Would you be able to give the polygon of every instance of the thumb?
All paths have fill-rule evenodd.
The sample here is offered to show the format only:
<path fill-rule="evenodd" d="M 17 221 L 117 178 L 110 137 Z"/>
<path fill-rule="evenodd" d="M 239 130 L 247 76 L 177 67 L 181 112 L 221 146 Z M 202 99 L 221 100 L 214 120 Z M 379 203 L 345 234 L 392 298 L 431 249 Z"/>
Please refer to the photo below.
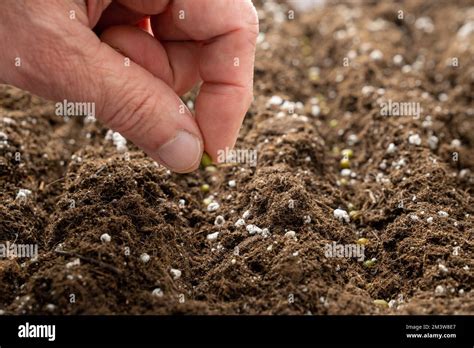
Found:
<path fill-rule="evenodd" d="M 35 94 L 51 100 L 61 101 L 65 99 L 72 102 L 94 102 L 98 120 L 118 132 L 142 149 L 153 159 L 174 171 L 182 173 L 192 171 L 198 167 L 203 150 L 202 136 L 192 114 L 172 89 L 165 83 L 137 64 L 131 61 L 106 44 L 101 42 L 86 25 L 66 23 L 59 16 L 48 22 L 62 24 L 42 26 L 44 22 L 34 21 L 39 28 L 34 28 L 35 36 L 21 35 L 14 40 L 10 37 L 14 55 L 4 60 L 13 67 L 3 77 L 6 82 L 28 90 Z M 16 54 L 22 57 L 23 67 L 16 69 L 13 65 Z M 51 12 L 43 14 L 52 17 Z M 10 35 L 15 36 L 15 30 Z"/>

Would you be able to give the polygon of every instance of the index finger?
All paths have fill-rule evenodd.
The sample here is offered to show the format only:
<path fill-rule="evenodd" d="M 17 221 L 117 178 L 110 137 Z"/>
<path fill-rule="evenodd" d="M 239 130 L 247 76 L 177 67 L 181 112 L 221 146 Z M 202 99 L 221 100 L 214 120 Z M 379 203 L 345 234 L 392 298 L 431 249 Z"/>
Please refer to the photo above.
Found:
<path fill-rule="evenodd" d="M 218 151 L 233 147 L 246 112 L 253 98 L 253 75 L 256 40 L 258 33 L 258 18 L 254 7 L 250 0 L 221 1 L 217 0 L 178 0 L 172 2 L 165 12 L 152 19 L 152 28 L 155 35 L 162 41 L 187 40 L 202 41 L 199 57 L 199 73 L 203 82 L 195 104 L 196 118 L 204 138 L 206 151 L 216 160 Z"/>

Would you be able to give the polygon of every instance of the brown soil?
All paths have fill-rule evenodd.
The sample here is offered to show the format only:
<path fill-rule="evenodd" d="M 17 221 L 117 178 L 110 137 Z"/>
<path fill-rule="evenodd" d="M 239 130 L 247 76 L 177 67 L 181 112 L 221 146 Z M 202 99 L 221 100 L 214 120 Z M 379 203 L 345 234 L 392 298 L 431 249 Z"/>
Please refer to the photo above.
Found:
<path fill-rule="evenodd" d="M 374 314 L 474 313 L 473 173 L 474 169 L 473 33 L 461 40 L 457 30 L 474 17 L 472 1 L 445 1 L 370 4 L 335 4 L 297 14 L 293 20 L 287 19 L 288 4 L 258 6 L 265 40 L 259 44 L 255 72 L 255 101 L 248 113 L 236 148 L 258 150 L 257 167 L 220 165 L 215 172 L 203 169 L 188 175 L 171 174 L 128 143 L 129 153 L 118 153 L 110 140 L 105 140 L 106 129 L 96 123 L 73 117 L 66 122 L 54 114 L 54 104 L 7 86 L 0 87 L 0 129 L 9 138 L 0 144 L 0 241 L 39 244 L 38 259 L 0 259 L 0 311 L 12 314 L 170 314 L 185 313 L 218 314 Z M 326 258 L 323 246 L 328 243 L 354 244 L 361 236 L 369 239 L 365 258 L 377 260 L 371 268 L 352 258 Z M 380 103 L 385 100 L 421 102 L 421 118 L 380 116 Z M 305 105 L 292 115 L 266 104 L 273 94 Z M 247 209 L 252 215 L 245 222 L 269 229 L 270 236 L 250 235 L 244 227 L 233 226 Z M 352 148 L 355 156 L 350 160 L 355 177 L 341 177 L 339 162 L 341 149 Z M 336 207 L 349 211 L 352 204 L 362 217 L 346 224 L 332 216 Z M 221 208 L 209 213 L 203 201 L 211 193 Z M 425 16 L 431 18 L 435 30 L 422 29 L 415 19 Z M 33 191 L 24 203 L 15 199 L 20 187 Z M 311 116 L 311 98 L 317 98 L 321 115 Z M 369 57 L 374 47 L 384 53 L 380 62 Z M 422 140 L 420 147 L 409 143 L 408 137 L 417 133 Z M 438 136 L 439 144 L 434 150 L 427 145 L 430 135 Z M 391 301 L 390 309 L 373 304 L 375 299 Z M 319 76 L 307 77 L 311 66 L 319 66 Z M 358 56 L 350 58 L 350 67 L 342 63 L 352 49 Z M 401 67 L 392 61 L 396 53 L 405 57 Z M 213 225 L 217 214 L 226 218 L 221 227 Z M 170 268 L 182 270 L 181 278 L 173 279 Z M 206 240 L 207 234 L 220 231 L 217 241 Z M 108 232 L 112 242 L 103 244 L 99 237 Z M 460 59 L 457 68 L 446 63 L 453 57 Z M 152 256 L 147 264 L 140 260 L 142 252 Z M 199 188 L 205 182 L 211 186 L 206 195 Z M 396 153 L 386 153 L 390 143 L 396 144 Z M 163 297 L 151 295 L 156 287 L 163 291 Z M 285 15 L 283 23 L 277 24 L 278 11 Z M 296 231 L 296 239 L 284 235 L 290 230 Z M 237 181 L 234 189 L 227 184 L 230 179 Z M 400 9 L 405 13 L 403 21 L 397 18 Z M 439 210 L 449 213 L 448 217 L 438 216 Z M 79 258 L 80 265 L 69 264 Z"/>

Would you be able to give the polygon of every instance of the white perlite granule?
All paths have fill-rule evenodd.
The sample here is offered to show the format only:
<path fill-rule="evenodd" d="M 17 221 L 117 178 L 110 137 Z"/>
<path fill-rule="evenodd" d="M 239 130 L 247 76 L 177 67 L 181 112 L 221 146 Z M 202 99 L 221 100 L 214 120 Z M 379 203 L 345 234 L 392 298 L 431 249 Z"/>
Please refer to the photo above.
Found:
<path fill-rule="evenodd" d="M 112 140 L 116 148 L 119 153 L 122 153 L 127 151 L 127 141 L 121 134 L 117 132 L 113 132 L 112 135 Z"/>
<path fill-rule="evenodd" d="M 234 225 L 236 227 L 240 227 L 245 225 L 245 220 L 241 218 L 237 220 Z"/>
<path fill-rule="evenodd" d="M 250 210 L 247 210 L 243 213 L 242 218 L 245 219 L 249 218 L 251 214 Z"/>
<path fill-rule="evenodd" d="M 163 297 L 164 293 L 163 292 L 160 288 L 156 288 L 152 291 L 152 295 L 156 297 Z"/>
<path fill-rule="evenodd" d="M 174 280 L 176 280 L 180 278 L 182 274 L 181 270 L 172 268 L 171 267 L 170 272 Z"/>
<path fill-rule="evenodd" d="M 215 202 L 211 202 L 207 207 L 207 210 L 210 212 L 218 210 L 220 207 L 219 203 Z"/>
<path fill-rule="evenodd" d="M 19 190 L 16 196 L 16 200 L 24 200 L 33 193 L 32 192 L 32 191 L 27 189 L 19 189 Z"/>
<path fill-rule="evenodd" d="M 225 222 L 225 220 L 223 216 L 222 215 L 218 215 L 215 219 L 214 223 L 216 226 L 220 226 L 224 224 Z"/>
<path fill-rule="evenodd" d="M 408 140 L 410 144 L 418 146 L 421 145 L 421 139 L 419 135 L 418 134 L 414 134 L 409 136 Z"/>
<path fill-rule="evenodd" d="M 262 229 L 252 224 L 250 224 L 246 226 L 246 230 L 248 231 L 250 235 L 259 234 L 262 232 Z"/>
<path fill-rule="evenodd" d="M 335 209 L 333 213 L 334 217 L 338 219 L 339 221 L 348 223 L 350 222 L 350 218 L 348 214 L 345 210 L 341 209 Z"/>
<path fill-rule="evenodd" d="M 397 148 L 394 143 L 390 143 L 386 151 L 389 154 L 395 153 L 397 150 Z"/>
<path fill-rule="evenodd" d="M 144 253 L 140 255 L 140 260 L 144 263 L 145 263 L 149 262 L 151 258 L 147 253 Z"/>
<path fill-rule="evenodd" d="M 100 240 L 104 243 L 109 243 L 111 240 L 111 236 L 109 234 L 105 233 L 101 235 Z"/>
<path fill-rule="evenodd" d="M 216 240 L 218 238 L 219 232 L 216 232 L 208 234 L 206 238 L 208 239 L 206 240 L 212 241 Z"/>

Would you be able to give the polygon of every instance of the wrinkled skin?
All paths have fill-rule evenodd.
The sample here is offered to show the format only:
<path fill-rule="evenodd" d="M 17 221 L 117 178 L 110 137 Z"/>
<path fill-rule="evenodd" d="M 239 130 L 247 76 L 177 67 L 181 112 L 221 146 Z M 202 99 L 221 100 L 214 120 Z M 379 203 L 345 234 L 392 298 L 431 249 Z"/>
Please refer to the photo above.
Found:
<path fill-rule="evenodd" d="M 253 70 L 256 38 L 258 34 L 258 19 L 252 3 L 247 0 L 142 0 L 92 0 L 86 1 L 74 0 L 2 0 L 0 4 L 0 41 L 3 47 L 0 53 L 0 82 L 17 86 L 45 98 L 57 101 L 95 102 L 97 118 L 107 126 L 120 133 L 141 148 L 154 159 L 177 172 L 188 172 L 196 169 L 204 149 L 215 159 L 219 150 L 233 146 L 244 116 L 252 100 Z M 198 83 L 202 83 L 195 105 L 195 116 L 178 98 Z"/>

